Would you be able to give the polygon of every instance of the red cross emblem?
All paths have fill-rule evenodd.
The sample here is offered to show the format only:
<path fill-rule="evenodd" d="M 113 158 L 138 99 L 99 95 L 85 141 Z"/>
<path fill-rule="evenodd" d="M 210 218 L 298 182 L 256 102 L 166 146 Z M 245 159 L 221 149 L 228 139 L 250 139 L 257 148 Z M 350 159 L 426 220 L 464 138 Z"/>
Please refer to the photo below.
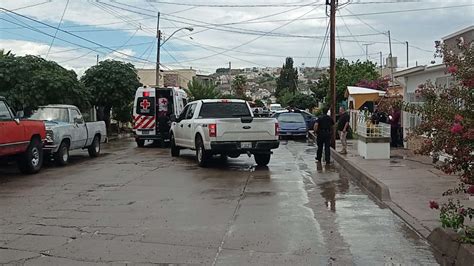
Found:
<path fill-rule="evenodd" d="M 150 103 L 147 99 L 144 99 L 140 104 L 140 105 L 144 110 L 148 110 L 151 104 Z"/>
<path fill-rule="evenodd" d="M 161 104 L 163 105 L 167 105 L 168 104 L 168 100 L 166 98 L 162 98 L 161 100 Z"/>

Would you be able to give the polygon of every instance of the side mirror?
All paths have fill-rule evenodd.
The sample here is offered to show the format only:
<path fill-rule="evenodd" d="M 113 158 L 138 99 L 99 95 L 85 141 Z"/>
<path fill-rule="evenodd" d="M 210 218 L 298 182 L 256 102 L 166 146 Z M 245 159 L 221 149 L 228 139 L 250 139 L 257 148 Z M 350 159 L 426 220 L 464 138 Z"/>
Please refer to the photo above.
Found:
<path fill-rule="evenodd" d="M 16 114 L 16 118 L 19 118 L 17 119 L 22 118 L 24 117 L 24 111 L 17 111 Z"/>
<path fill-rule="evenodd" d="M 175 115 L 173 113 L 170 117 L 170 121 L 173 122 L 177 122 L 177 119 Z"/>
<path fill-rule="evenodd" d="M 18 118 L 14 118 L 14 120 L 18 126 L 20 123 L 20 119 Z"/>
<path fill-rule="evenodd" d="M 74 124 L 83 124 L 83 120 L 80 118 L 74 118 Z"/>

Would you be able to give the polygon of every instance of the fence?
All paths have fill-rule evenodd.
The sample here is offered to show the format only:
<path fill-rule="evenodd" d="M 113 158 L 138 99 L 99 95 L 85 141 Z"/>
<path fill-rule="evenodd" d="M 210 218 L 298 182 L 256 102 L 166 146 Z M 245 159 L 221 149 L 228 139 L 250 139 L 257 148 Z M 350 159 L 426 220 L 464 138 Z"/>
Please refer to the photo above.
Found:
<path fill-rule="evenodd" d="M 382 138 L 390 138 L 390 125 L 385 123 L 372 124 L 368 119 L 366 113 L 364 112 L 359 112 L 358 118 L 357 121 L 357 133 L 359 136 L 373 138 L 381 137 Z"/>

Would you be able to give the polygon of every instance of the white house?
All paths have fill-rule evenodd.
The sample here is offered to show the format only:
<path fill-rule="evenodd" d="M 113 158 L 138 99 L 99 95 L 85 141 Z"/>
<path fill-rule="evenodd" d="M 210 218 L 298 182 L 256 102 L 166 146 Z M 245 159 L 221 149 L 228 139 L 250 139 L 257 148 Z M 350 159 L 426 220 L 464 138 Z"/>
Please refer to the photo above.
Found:
<path fill-rule="evenodd" d="M 452 77 L 446 71 L 446 66 L 442 64 L 428 66 L 424 65 L 410 68 L 393 73 L 395 78 L 404 84 L 404 101 L 410 103 L 421 104 L 425 101 L 416 91 L 420 85 L 430 82 L 437 86 L 449 86 L 453 81 Z M 404 138 L 417 126 L 421 123 L 421 118 L 414 114 L 406 112 L 403 112 L 403 117 L 402 117 L 404 132 Z M 405 142 L 405 147 L 409 148 L 410 144 Z"/>

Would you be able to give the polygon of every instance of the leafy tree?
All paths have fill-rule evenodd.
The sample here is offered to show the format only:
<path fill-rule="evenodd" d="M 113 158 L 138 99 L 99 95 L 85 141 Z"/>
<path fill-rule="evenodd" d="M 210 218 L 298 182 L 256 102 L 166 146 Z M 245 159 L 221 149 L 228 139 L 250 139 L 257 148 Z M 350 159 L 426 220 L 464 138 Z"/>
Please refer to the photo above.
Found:
<path fill-rule="evenodd" d="M 8 52 L 2 51 L 0 58 L 0 95 L 7 97 L 9 101 L 16 110 L 24 110 L 25 115 L 29 115 L 35 109 L 40 105 L 55 104 L 74 104 L 81 108 L 89 107 L 90 94 L 79 81 L 75 72 L 71 70 L 67 70 L 53 61 L 49 61 L 39 57 L 30 55 L 24 56 L 15 56 Z"/>
<path fill-rule="evenodd" d="M 293 94 L 292 92 L 286 91 L 283 95 L 278 98 L 278 102 L 282 104 L 282 106 L 290 106 L 295 107 L 299 109 L 311 109 L 317 105 L 317 101 L 314 95 L 308 95 L 300 93 Z"/>
<path fill-rule="evenodd" d="M 297 69 L 293 67 L 293 60 L 291 57 L 287 57 L 286 60 L 285 65 L 284 63 L 280 72 L 280 75 L 277 80 L 276 94 L 276 98 L 282 95 L 287 91 L 291 92 L 291 93 L 295 94 L 297 90 L 298 74 L 298 73 Z"/>
<path fill-rule="evenodd" d="M 258 99 L 256 100 L 255 101 L 255 105 L 258 107 L 264 107 L 265 105 L 265 104 L 262 100 Z"/>
<path fill-rule="evenodd" d="M 192 100 L 209 99 L 213 99 L 218 98 L 220 94 L 219 93 L 216 89 L 216 86 L 208 82 L 203 82 L 197 79 L 193 79 L 192 81 L 188 82 L 188 87 L 186 90 L 188 97 Z"/>
<path fill-rule="evenodd" d="M 114 60 L 107 60 L 99 62 L 99 65 L 93 66 L 86 70 L 84 76 L 80 79 L 90 91 L 93 96 L 91 102 L 97 108 L 98 119 L 105 122 L 109 129 L 110 124 L 110 114 L 112 109 L 117 110 L 121 113 L 131 113 L 131 109 L 130 104 L 133 100 L 134 94 L 137 88 L 141 85 L 135 68 L 132 64 Z M 116 117 L 120 120 L 129 121 L 124 116 Z"/>
<path fill-rule="evenodd" d="M 380 78 L 379 73 L 376 68 L 376 66 L 373 62 L 367 61 L 362 62 L 358 60 L 355 62 L 350 62 L 346 59 L 342 58 L 338 58 L 336 61 L 336 98 L 338 102 L 344 99 L 344 94 L 347 86 L 353 86 L 363 80 L 376 80 Z M 316 90 L 321 91 L 327 91 L 329 95 L 329 73 L 324 73 L 321 77 L 319 81 L 316 86 Z"/>
<path fill-rule="evenodd" d="M 247 79 L 246 77 L 242 75 L 237 75 L 232 82 L 232 88 L 235 93 L 235 95 L 239 97 L 240 98 L 245 97 L 245 93 L 247 85 Z"/>
<path fill-rule="evenodd" d="M 9 57 L 13 57 L 14 55 L 10 52 L 12 51 L 7 51 L 6 53 L 4 49 L 0 49 L 0 58 Z"/>

